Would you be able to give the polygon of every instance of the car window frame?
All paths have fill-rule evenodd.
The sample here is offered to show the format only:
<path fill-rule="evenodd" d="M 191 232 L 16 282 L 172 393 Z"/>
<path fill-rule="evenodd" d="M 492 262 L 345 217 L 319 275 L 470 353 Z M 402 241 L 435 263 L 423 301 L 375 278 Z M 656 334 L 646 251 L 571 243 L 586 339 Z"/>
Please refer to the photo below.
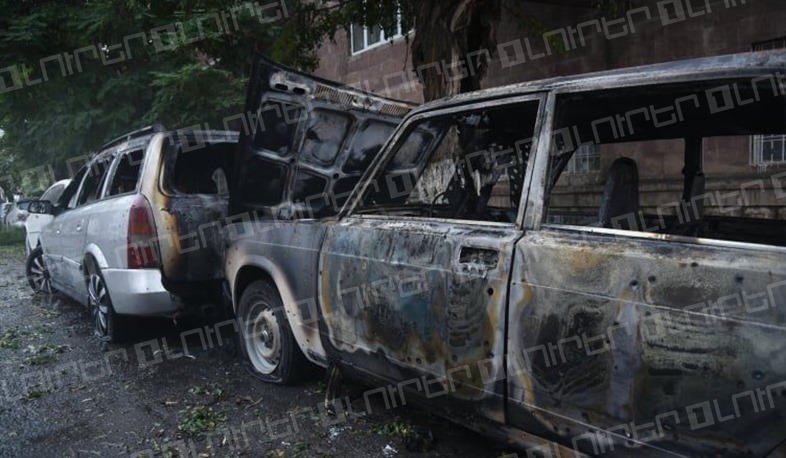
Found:
<path fill-rule="evenodd" d="M 522 184 L 522 192 L 516 214 L 516 220 L 512 223 L 477 220 L 431 217 L 427 216 L 396 216 L 397 219 L 446 222 L 454 224 L 471 224 L 521 229 L 529 200 L 530 187 L 539 149 L 542 142 L 545 122 L 554 115 L 546 110 L 549 92 L 544 90 L 538 90 L 501 98 L 475 101 L 469 103 L 416 113 L 406 117 L 394 133 L 383 146 L 381 152 L 371 164 L 339 214 L 339 218 L 355 217 L 367 219 L 380 219 L 391 218 L 384 215 L 366 214 L 358 214 L 362 204 L 362 200 L 370 184 L 384 174 L 386 166 L 393 156 L 408 138 L 408 134 L 419 124 L 429 119 L 436 118 L 484 109 L 491 109 L 534 101 L 538 102 L 537 114 L 533 130 L 531 150 Z"/>
<path fill-rule="evenodd" d="M 82 188 L 82 184 L 84 180 L 87 175 L 87 169 L 91 161 L 90 161 L 78 170 L 74 176 L 73 180 L 69 187 L 74 184 L 76 184 L 76 190 L 73 195 L 69 197 L 68 201 L 62 203 L 62 211 L 66 211 L 78 208 L 78 197 Z M 72 206 L 70 205 L 73 200 L 75 204 Z M 60 200 L 62 200 L 63 196 L 62 194 Z"/>
<path fill-rule="evenodd" d="M 101 198 L 96 200 L 110 199 L 118 197 L 130 195 L 138 193 L 141 187 L 141 183 L 144 172 L 144 168 L 147 149 L 147 144 L 125 148 L 115 152 L 113 160 L 108 170 L 107 179 L 105 180 L 104 187 Z M 123 193 L 113 194 L 108 194 L 110 188 L 113 182 L 120 163 L 124 157 L 137 151 L 142 151 L 142 158 L 139 167 L 139 175 L 134 189 Z"/>
<path fill-rule="evenodd" d="M 104 190 L 106 182 L 106 178 L 109 173 L 116 156 L 113 152 L 101 152 L 86 165 L 88 172 L 84 176 L 80 185 L 80 189 L 77 193 L 77 202 L 74 208 L 82 207 L 99 201 L 103 199 Z M 83 196 L 85 182 L 90 175 L 89 171 L 95 166 L 102 162 L 108 162 L 107 166 L 104 168 L 104 172 L 99 179 L 99 186 L 95 189 L 96 197 L 92 200 L 84 202 L 80 202 Z"/>
<path fill-rule="evenodd" d="M 549 167 L 557 112 L 558 98 L 563 95 L 589 93 L 601 90 L 611 90 L 625 88 L 642 88 L 654 85 L 689 84 L 734 79 L 746 79 L 769 74 L 765 72 L 747 72 L 732 75 L 723 72 L 700 75 L 690 75 L 664 79 L 657 82 L 650 81 L 622 82 L 618 84 L 588 85 L 581 86 L 581 82 L 549 90 L 545 105 L 546 115 L 536 150 L 533 172 L 534 176 L 531 186 L 527 193 L 529 201 L 524 215 L 523 229 L 527 231 L 555 231 L 581 234 L 610 236 L 632 240 L 657 240 L 672 243 L 682 243 L 690 245 L 701 245 L 719 248 L 746 249 L 744 250 L 786 252 L 786 247 L 773 245 L 680 235 L 645 232 L 620 229 L 545 223 L 547 212 L 546 197 L 549 179 Z"/>

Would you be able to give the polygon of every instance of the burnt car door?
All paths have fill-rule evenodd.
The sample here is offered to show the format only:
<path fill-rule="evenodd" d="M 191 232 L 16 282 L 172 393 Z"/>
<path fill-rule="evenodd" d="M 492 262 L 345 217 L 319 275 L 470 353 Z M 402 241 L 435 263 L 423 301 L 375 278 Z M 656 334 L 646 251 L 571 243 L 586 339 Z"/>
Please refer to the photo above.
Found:
<path fill-rule="evenodd" d="M 333 362 L 381 382 L 396 384 L 398 390 L 381 391 L 387 405 L 405 405 L 410 397 L 450 410 L 505 423 L 505 350 L 507 290 L 515 243 L 522 235 L 519 218 L 529 154 L 541 117 L 542 95 L 535 94 L 460 106 L 412 115 L 377 162 L 372 177 L 364 182 L 347 215 L 329 227 L 320 255 L 320 308 L 325 326 L 322 343 Z"/>
<path fill-rule="evenodd" d="M 746 160 L 751 135 L 786 134 L 786 98 L 775 87 L 776 76 L 764 73 L 733 80 L 691 81 L 623 88 L 580 88 L 551 96 L 549 111 L 555 115 L 536 158 L 538 165 L 530 195 L 545 196 L 528 206 L 525 221 L 526 235 L 517 243 L 510 292 L 508 407 L 511 424 L 527 431 L 542 430 L 587 453 L 606 456 L 765 456 L 784 440 L 784 396 L 786 392 L 786 247 L 783 218 L 753 218 L 745 206 L 782 197 L 784 173 L 765 172 L 736 188 L 722 186 L 740 151 Z M 605 185 L 590 187 L 591 179 L 568 173 L 568 159 L 582 148 L 594 148 L 605 170 Z M 728 94 L 732 102 L 720 109 L 717 94 Z M 608 119 L 626 119 L 626 123 L 609 128 Z"/>

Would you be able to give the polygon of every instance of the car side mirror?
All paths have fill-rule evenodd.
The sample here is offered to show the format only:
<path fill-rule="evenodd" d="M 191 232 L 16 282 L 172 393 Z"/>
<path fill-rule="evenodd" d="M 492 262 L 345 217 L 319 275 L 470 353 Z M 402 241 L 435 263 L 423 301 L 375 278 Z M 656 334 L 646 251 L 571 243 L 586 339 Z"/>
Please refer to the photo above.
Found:
<path fill-rule="evenodd" d="M 30 202 L 28 212 L 32 214 L 44 214 L 49 215 L 53 213 L 53 205 L 50 201 L 46 200 L 38 200 Z"/>

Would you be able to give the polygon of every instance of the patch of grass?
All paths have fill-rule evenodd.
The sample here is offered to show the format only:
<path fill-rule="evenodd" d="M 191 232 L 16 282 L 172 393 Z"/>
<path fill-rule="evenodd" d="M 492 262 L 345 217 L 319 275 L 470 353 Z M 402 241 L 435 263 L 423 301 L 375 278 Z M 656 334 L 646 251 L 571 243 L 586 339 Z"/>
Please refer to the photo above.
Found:
<path fill-rule="evenodd" d="M 188 390 L 189 393 L 195 395 L 205 395 L 209 396 L 218 397 L 222 396 L 225 392 L 220 388 L 213 386 L 207 387 L 195 386 Z"/>
<path fill-rule="evenodd" d="M 226 422 L 227 418 L 224 413 L 214 411 L 211 407 L 205 406 L 193 406 L 181 411 L 185 416 L 178 426 L 178 431 L 185 436 L 196 439 L 198 439 L 206 433 L 214 431 L 221 425 Z"/>
<path fill-rule="evenodd" d="M 305 392 L 310 395 L 321 395 L 325 393 L 326 389 L 326 385 L 321 381 L 316 381 L 311 383 L 305 387 Z"/>
<path fill-rule="evenodd" d="M 0 348 L 17 349 L 20 347 L 20 342 L 18 332 L 14 329 L 8 329 L 0 337 Z"/>
<path fill-rule="evenodd" d="M 398 418 L 396 418 L 386 423 L 376 425 L 371 428 L 371 432 L 390 438 L 405 438 L 413 433 L 413 427 L 408 423 Z"/>
<path fill-rule="evenodd" d="M 22 228 L 12 227 L 8 227 L 4 226 L 0 228 L 0 246 L 21 245 L 25 240 L 25 230 Z"/>
<path fill-rule="evenodd" d="M 46 394 L 46 390 L 38 390 L 34 389 L 29 391 L 22 396 L 22 401 L 25 402 L 29 402 L 33 400 L 38 399 L 42 397 Z"/>
<path fill-rule="evenodd" d="M 35 366 L 44 365 L 56 361 L 56 355 L 67 351 L 69 347 L 65 345 L 54 345 L 49 343 L 39 346 L 29 345 L 25 351 L 27 353 L 31 355 L 25 358 L 25 363 L 31 366 Z"/>

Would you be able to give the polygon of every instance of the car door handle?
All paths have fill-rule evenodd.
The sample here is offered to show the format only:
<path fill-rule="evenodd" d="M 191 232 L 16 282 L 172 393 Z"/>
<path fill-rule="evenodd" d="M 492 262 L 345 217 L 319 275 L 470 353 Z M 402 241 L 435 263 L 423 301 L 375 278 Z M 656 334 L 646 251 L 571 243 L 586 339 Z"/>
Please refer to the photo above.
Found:
<path fill-rule="evenodd" d="M 469 264 L 482 265 L 490 267 L 494 267 L 497 265 L 499 256 L 499 250 L 491 248 L 482 248 L 467 246 L 462 246 L 460 250 L 459 259 L 459 264 Z"/>

